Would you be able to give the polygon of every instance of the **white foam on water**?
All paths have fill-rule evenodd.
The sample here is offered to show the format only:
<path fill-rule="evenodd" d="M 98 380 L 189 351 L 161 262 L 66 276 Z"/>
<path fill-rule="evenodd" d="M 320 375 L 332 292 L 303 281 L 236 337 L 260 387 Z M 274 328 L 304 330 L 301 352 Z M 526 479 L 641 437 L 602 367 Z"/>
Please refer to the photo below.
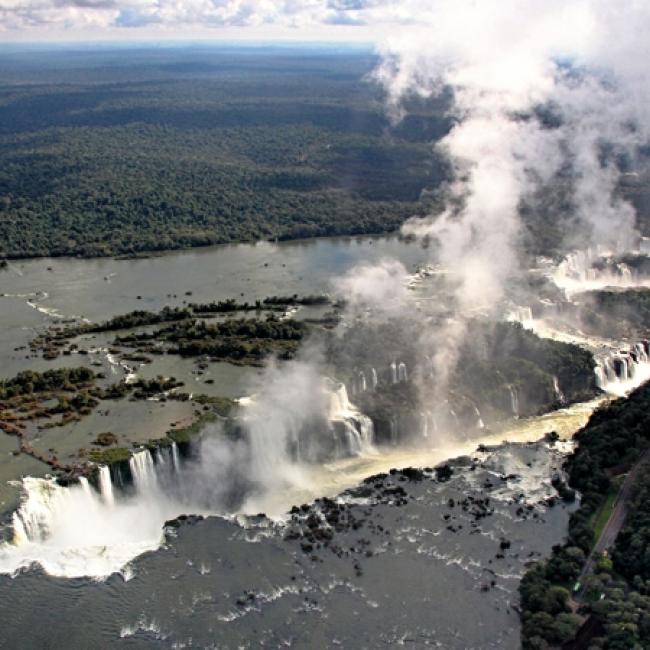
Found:
<path fill-rule="evenodd" d="M 101 578 L 119 571 L 140 554 L 158 548 L 162 541 L 162 523 L 177 514 L 177 507 L 164 500 L 135 498 L 110 505 L 82 479 L 81 484 L 68 487 L 59 486 L 54 479 L 27 478 L 22 481 L 23 499 L 19 509 L 13 516 L 13 540 L 0 545 L 0 573 L 15 575 L 19 571 L 35 563 L 40 565 L 50 575 L 66 577 L 91 576 Z"/>

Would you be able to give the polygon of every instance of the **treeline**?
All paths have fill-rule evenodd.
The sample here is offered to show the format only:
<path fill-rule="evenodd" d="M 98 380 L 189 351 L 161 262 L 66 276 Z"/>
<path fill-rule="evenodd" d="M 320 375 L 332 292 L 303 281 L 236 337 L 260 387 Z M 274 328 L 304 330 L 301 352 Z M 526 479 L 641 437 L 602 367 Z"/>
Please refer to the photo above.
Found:
<path fill-rule="evenodd" d="M 259 363 L 266 357 L 273 354 L 282 359 L 289 359 L 296 353 L 301 342 L 308 332 L 308 326 L 301 321 L 287 320 L 280 321 L 276 318 L 270 317 L 265 320 L 253 319 L 230 320 L 221 323 L 209 324 L 202 320 L 179 323 L 156 333 L 156 339 L 171 343 L 168 352 L 192 357 L 207 355 L 216 360 L 225 360 L 241 363 Z"/>
<path fill-rule="evenodd" d="M 193 319 L 197 316 L 253 311 L 283 311 L 290 306 L 316 306 L 330 304 L 330 299 L 324 295 L 300 296 L 296 294 L 289 297 L 268 297 L 263 300 L 256 300 L 255 303 L 239 302 L 232 298 L 208 303 L 191 303 L 186 307 L 174 307 L 166 306 L 156 312 L 145 310 L 138 310 L 118 315 L 99 323 L 84 323 L 58 328 L 52 328 L 45 334 L 38 337 L 32 341 L 32 349 L 44 348 L 84 334 L 110 332 L 128 329 L 135 329 L 148 326 Z M 224 333 L 231 330 L 231 326 L 223 326 L 224 335 L 232 336 Z M 149 335 L 150 340 L 157 337 Z"/>
<path fill-rule="evenodd" d="M 311 328 L 304 322 L 291 319 L 283 320 L 271 315 L 264 319 L 257 318 L 245 319 L 231 319 L 220 322 L 209 322 L 203 319 L 192 318 L 176 322 L 151 332 L 136 332 L 116 337 L 114 344 L 122 347 L 126 346 L 136 348 L 139 354 L 160 354 L 164 352 L 188 357 L 209 356 L 214 361 L 222 360 L 240 364 L 259 364 L 269 355 L 274 354 L 282 359 L 289 359 L 296 353 L 301 342 L 308 334 Z"/>
<path fill-rule="evenodd" d="M 317 306 L 330 304 L 331 300 L 328 296 L 320 294 L 300 297 L 297 293 L 292 296 L 273 296 L 258 300 L 253 303 L 246 302 L 240 303 L 232 298 L 220 301 L 216 301 L 209 303 L 190 303 L 189 307 L 195 314 L 218 313 L 228 313 L 240 311 L 283 310 L 289 306 Z"/>
<path fill-rule="evenodd" d="M 159 331 L 159 337 L 165 340 L 175 342 L 187 339 L 211 339 L 225 337 L 238 337 L 250 339 L 300 340 L 307 330 L 307 326 L 301 321 L 291 320 L 280 320 L 274 317 L 269 317 L 265 320 L 255 319 L 234 319 L 216 323 L 208 323 L 203 320 L 196 320 L 179 323 Z"/>
<path fill-rule="evenodd" d="M 263 76 L 254 67 L 266 68 L 265 56 L 250 60 L 247 69 L 232 69 L 226 80 L 215 70 L 199 79 L 183 79 L 183 71 L 170 68 L 165 82 L 0 86 L 4 98 L 0 108 L 0 252 L 10 257 L 48 255 L 114 255 L 242 241 L 393 232 L 407 218 L 426 209 L 419 200 L 423 189 L 435 189 L 451 175 L 447 164 L 429 145 L 450 130 L 446 98 L 420 102 L 408 119 L 393 127 L 385 114 L 380 89 L 362 81 L 371 62 L 350 60 L 323 57 L 317 69 L 304 67 L 299 57 L 283 59 Z"/>
<path fill-rule="evenodd" d="M 291 296 L 274 296 L 268 297 L 263 300 L 263 305 L 268 306 L 321 306 L 330 304 L 331 300 L 328 296 L 320 294 L 304 296 L 298 296 L 298 293 Z"/>
<path fill-rule="evenodd" d="M 594 530 L 596 517 L 613 489 L 612 478 L 629 470 L 650 446 L 650 384 L 644 384 L 627 398 L 617 400 L 595 411 L 586 426 L 576 434 L 577 449 L 569 458 L 566 465 L 570 487 L 581 492 L 580 508 L 571 515 L 567 540 L 563 545 L 555 547 L 549 560 L 534 565 L 525 575 L 520 586 L 523 625 L 522 644 L 525 649 L 539 649 L 568 642 L 574 638 L 581 622 L 569 608 L 569 591 L 578 577 L 595 540 Z M 616 650 L 647 647 L 650 643 L 650 611 L 646 581 L 650 576 L 649 548 L 650 531 L 646 498 L 650 492 L 650 481 L 646 472 L 631 507 L 627 524 L 617 540 L 612 562 L 606 557 L 600 559 L 595 574 L 584 587 L 587 600 L 586 616 L 593 616 L 595 634 L 589 647 Z M 624 613 L 630 610 L 635 614 L 628 616 Z"/>
<path fill-rule="evenodd" d="M 187 308 L 165 306 L 158 313 L 145 310 L 136 310 L 115 316 L 106 321 L 98 323 L 85 323 L 59 328 L 52 328 L 48 333 L 34 341 L 41 343 L 49 338 L 60 339 L 69 339 L 83 334 L 109 332 L 125 329 L 130 329 L 186 319 L 193 317 L 193 312 Z"/>
<path fill-rule="evenodd" d="M 366 81 L 378 59 L 365 53 L 318 54 L 255 52 L 242 57 L 231 51 L 205 53 L 178 51 L 90 53 L 72 66 L 54 64 L 70 55 L 60 51 L 26 64 L 17 57 L 0 71 L 0 253 L 12 257 L 55 255 L 101 256 L 122 255 L 243 241 L 392 232 L 413 214 L 429 213 L 434 194 L 452 177 L 450 165 L 431 145 L 445 136 L 454 124 L 449 112 L 450 91 L 433 98 L 410 98 L 406 117 L 396 125 L 387 118 L 382 87 Z M 552 178 L 522 205 L 523 243 L 530 252 L 550 254 L 561 250 L 567 231 L 576 228 L 572 174 L 567 170 Z M 644 175 L 635 180 L 625 176 L 622 190 L 635 200 L 644 232 L 648 231 L 648 178 Z M 544 117 L 543 126 L 558 126 Z"/>
<path fill-rule="evenodd" d="M 42 373 L 29 370 L 23 371 L 14 377 L 10 379 L 0 381 L 0 400 L 5 400 L 13 397 L 48 391 L 65 390 L 75 390 L 80 387 L 94 382 L 95 376 L 92 370 L 84 367 L 47 370 Z"/>

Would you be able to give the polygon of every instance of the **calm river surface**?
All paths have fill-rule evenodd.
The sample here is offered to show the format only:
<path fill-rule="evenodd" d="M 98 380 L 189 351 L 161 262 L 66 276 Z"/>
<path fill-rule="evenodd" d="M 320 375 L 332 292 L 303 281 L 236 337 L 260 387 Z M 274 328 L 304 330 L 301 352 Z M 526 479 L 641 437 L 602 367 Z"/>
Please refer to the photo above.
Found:
<path fill-rule="evenodd" d="M 26 344 L 34 335 L 34 329 L 49 324 L 58 317 L 83 317 L 95 322 L 137 309 L 157 310 L 166 305 L 181 305 L 185 302 L 203 302 L 228 298 L 249 301 L 274 295 L 310 294 L 326 292 L 331 288 L 331 280 L 358 264 L 376 262 L 384 258 L 399 259 L 410 272 L 428 260 L 429 252 L 416 243 L 407 243 L 395 237 L 338 238 L 276 243 L 240 244 L 197 249 L 132 260 L 48 258 L 11 263 L 9 270 L 0 273 L 0 351 L 0 377 L 10 377 L 26 367 L 40 369 L 54 366 L 34 359 L 26 361 L 25 351 L 15 352 L 15 348 Z"/>

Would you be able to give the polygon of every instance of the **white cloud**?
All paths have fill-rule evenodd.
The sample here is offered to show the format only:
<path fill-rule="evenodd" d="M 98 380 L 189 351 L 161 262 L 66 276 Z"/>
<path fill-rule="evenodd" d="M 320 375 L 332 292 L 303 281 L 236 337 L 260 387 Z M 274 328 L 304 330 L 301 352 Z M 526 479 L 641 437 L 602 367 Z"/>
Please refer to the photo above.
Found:
<path fill-rule="evenodd" d="M 625 57 L 630 38 L 646 49 L 647 8 L 642 0 L 630 0 L 623 5 L 607 0 L 547 0 L 543 3 L 530 0 L 483 0 L 479 2 L 463 0 L 133 0 L 0 0 L 0 30 L 25 32 L 43 26 L 72 33 L 94 27 L 99 35 L 103 31 L 113 33 L 149 24 L 161 32 L 173 30 L 205 32 L 235 30 L 275 34 L 280 30 L 303 31 L 303 37 L 313 36 L 319 32 L 329 36 L 339 30 L 349 36 L 356 31 L 368 35 L 389 34 L 394 44 L 402 38 L 401 52 L 405 53 L 410 42 L 412 60 L 418 60 L 421 43 L 426 43 L 424 58 L 428 58 L 434 51 L 449 56 L 460 46 L 465 53 L 471 50 L 476 61 L 486 54 L 490 59 L 492 46 L 508 43 L 507 50 L 515 56 L 509 62 L 510 80 L 524 87 L 528 85 L 524 76 L 517 78 L 517 69 L 523 75 L 531 58 L 552 46 L 558 53 L 571 52 L 593 55 L 595 51 L 604 64 Z M 620 37 L 610 42 L 607 53 L 600 46 L 604 34 Z M 491 74 L 483 79 L 486 84 L 497 82 L 501 72 L 494 68 Z M 641 22 L 630 21 L 631 15 L 644 18 Z M 640 69 L 644 67 L 644 59 L 633 64 Z"/>

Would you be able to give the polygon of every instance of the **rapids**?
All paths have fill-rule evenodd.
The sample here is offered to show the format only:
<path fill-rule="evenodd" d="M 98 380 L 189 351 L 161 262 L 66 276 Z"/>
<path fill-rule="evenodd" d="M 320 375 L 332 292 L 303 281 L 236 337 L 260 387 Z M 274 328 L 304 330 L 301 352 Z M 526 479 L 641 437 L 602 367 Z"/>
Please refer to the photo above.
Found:
<path fill-rule="evenodd" d="M 132 483 L 128 489 L 118 489 L 107 467 L 99 467 L 96 488 L 84 480 L 78 485 L 63 488 L 50 479 L 24 478 L 22 501 L 11 522 L 10 540 L 0 545 L 0 572 L 13 575 L 35 563 L 53 576 L 102 578 L 123 570 L 134 557 L 161 546 L 164 522 L 186 512 L 227 517 L 263 512 L 281 522 L 292 505 L 341 493 L 371 475 L 406 466 L 435 466 L 450 458 L 472 454 L 478 445 L 497 445 L 504 441 L 531 442 L 554 430 L 566 439 L 579 429 L 605 397 L 532 418 L 520 418 L 517 390 L 511 386 L 510 399 L 513 419 L 495 431 L 484 429 L 481 414 L 476 411 L 478 437 L 462 440 L 439 431 L 435 417 L 429 411 L 421 413 L 421 437 L 414 446 L 398 446 L 399 421 L 392 421 L 393 439 L 391 445 L 375 446 L 372 422 L 353 404 L 343 383 L 305 375 L 310 382 L 322 382 L 322 398 L 307 421 L 302 413 L 303 394 L 282 389 L 283 371 L 278 370 L 274 382 L 280 391 L 273 398 L 286 405 L 270 419 L 263 391 L 241 402 L 241 418 L 246 430 L 245 442 L 226 442 L 222 430 L 205 431 L 198 459 L 180 459 L 177 446 L 153 454 L 145 448 L 133 454 L 128 465 Z M 598 383 L 607 394 L 623 395 L 650 377 L 650 344 L 641 342 L 623 347 L 612 341 L 599 341 L 599 345 L 586 344 L 596 353 Z M 534 318 L 530 308 L 517 308 L 508 316 L 543 335 L 547 323 Z M 362 392 L 376 388 L 379 379 L 376 368 L 369 368 L 353 377 L 353 391 Z M 409 381 L 407 365 L 396 358 L 387 370 L 390 383 Z M 576 256 L 555 273 L 568 278 L 587 257 Z M 227 497 L 234 483 L 241 484 L 244 495 L 235 505 Z M 563 336 L 584 345 L 585 341 L 565 331 Z M 560 403 L 563 395 L 557 380 L 554 387 Z"/>
<path fill-rule="evenodd" d="M 14 574 L 36 562 L 51 575 L 71 578 L 82 576 L 105 578 L 115 572 L 124 571 L 130 560 L 145 552 L 158 548 L 162 542 L 162 528 L 165 521 L 187 512 L 230 517 L 235 513 L 222 509 L 206 509 L 202 504 L 169 491 L 169 482 L 164 480 L 167 464 L 157 463 L 148 451 L 142 450 L 132 457 L 131 464 L 134 475 L 134 494 L 115 495 L 113 502 L 106 495 L 105 479 L 100 478 L 101 493 L 85 483 L 65 488 L 50 479 L 25 478 L 23 482 L 24 496 L 21 506 L 13 517 L 13 540 L 0 547 L 0 573 Z M 292 468 L 301 477 L 249 497 L 237 512 L 251 515 L 262 512 L 281 521 L 293 504 L 310 502 L 319 497 L 332 497 L 356 485 L 368 476 L 387 471 L 394 467 L 434 466 L 450 458 L 472 454 L 478 445 L 498 445 L 503 442 L 534 442 L 550 431 L 556 431 L 565 439 L 583 426 L 602 398 L 536 417 L 511 421 L 498 430 L 471 440 L 431 440 L 429 445 L 409 447 L 363 447 L 356 455 L 320 464 L 297 464 Z M 182 480 L 188 483 L 205 479 L 205 473 L 192 465 L 182 468 Z"/>

